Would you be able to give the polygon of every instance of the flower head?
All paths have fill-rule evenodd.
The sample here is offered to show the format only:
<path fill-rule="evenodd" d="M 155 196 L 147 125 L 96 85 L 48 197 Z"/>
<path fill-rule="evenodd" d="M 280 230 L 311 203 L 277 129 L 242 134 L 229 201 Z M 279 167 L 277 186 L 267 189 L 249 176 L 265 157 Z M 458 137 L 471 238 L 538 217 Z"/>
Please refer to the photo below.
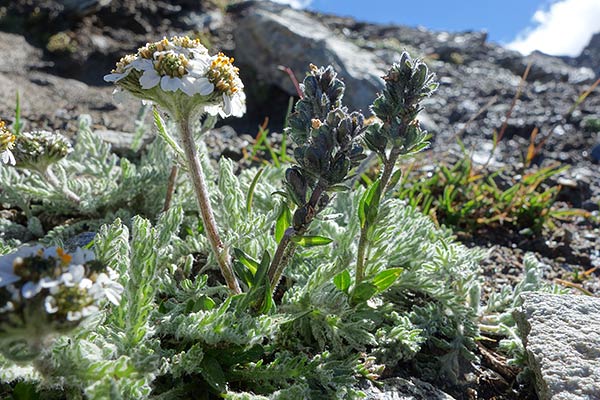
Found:
<path fill-rule="evenodd" d="M 45 339 L 56 333 L 64 333 L 76 327 L 82 319 L 97 312 L 102 304 L 109 302 L 118 306 L 123 288 L 117 281 L 119 276 L 114 270 L 104 267 L 94 259 L 94 252 L 77 248 L 71 255 L 59 247 L 45 248 L 39 245 L 23 247 L 14 253 L 0 257 L 0 352 L 12 359 L 20 359 L 34 357 L 37 353 L 36 347 Z"/>
<path fill-rule="evenodd" d="M 113 82 L 120 88 L 139 98 L 157 103 L 176 116 L 181 113 L 206 112 L 215 115 L 227 116 L 231 115 L 240 116 L 245 112 L 245 96 L 243 92 L 243 85 L 239 77 L 238 69 L 232 65 L 233 59 L 225 56 L 221 53 L 212 57 L 208 54 L 208 50 L 197 40 L 177 36 L 147 44 L 139 49 L 136 54 L 123 56 L 117 63 L 115 68 L 103 78 L 109 82 Z"/>
<path fill-rule="evenodd" d="M 16 163 L 16 167 L 39 170 L 45 170 L 50 164 L 58 162 L 72 151 L 72 147 L 68 139 L 61 134 L 42 130 L 23 133 L 16 138 L 13 152 Z"/>
<path fill-rule="evenodd" d="M 15 165 L 15 161 L 14 156 L 11 150 L 14 146 L 15 139 L 16 139 L 15 135 L 5 127 L 5 122 L 0 120 L 0 163 Z"/>

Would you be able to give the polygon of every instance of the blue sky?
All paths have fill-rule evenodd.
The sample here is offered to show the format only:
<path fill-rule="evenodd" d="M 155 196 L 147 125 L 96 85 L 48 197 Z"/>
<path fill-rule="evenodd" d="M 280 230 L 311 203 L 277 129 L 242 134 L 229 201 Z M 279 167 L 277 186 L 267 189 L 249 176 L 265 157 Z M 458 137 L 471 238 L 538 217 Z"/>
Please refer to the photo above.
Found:
<path fill-rule="evenodd" d="M 417 1 L 395 0 L 275 0 L 281 2 L 291 4 L 295 7 L 353 17 L 362 21 L 399 24 L 413 26 L 423 26 L 432 30 L 462 31 L 467 30 L 488 31 L 489 40 L 502 44 L 526 54 L 537 49 L 549 54 L 564 55 L 578 55 L 589 40 L 592 34 L 600 31 L 600 0 L 425 0 Z"/>

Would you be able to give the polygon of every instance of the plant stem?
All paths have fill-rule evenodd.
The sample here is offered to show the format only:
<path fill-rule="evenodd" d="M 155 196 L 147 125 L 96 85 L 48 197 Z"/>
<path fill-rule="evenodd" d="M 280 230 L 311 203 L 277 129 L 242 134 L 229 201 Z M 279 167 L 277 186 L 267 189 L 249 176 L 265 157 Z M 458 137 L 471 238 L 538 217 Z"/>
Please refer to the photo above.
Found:
<path fill-rule="evenodd" d="M 368 241 L 368 231 L 370 227 L 367 222 L 364 227 L 361 228 L 357 253 L 357 260 L 355 276 L 356 276 L 356 286 L 365 278 L 365 272 L 366 252 L 369 244 Z M 381 195 L 382 197 L 387 191 L 389 182 L 397 160 L 400 154 L 400 149 L 397 147 L 393 147 L 388 157 L 384 157 L 384 168 L 380 179 Z"/>
<path fill-rule="evenodd" d="M 355 276 L 356 276 L 356 286 L 364 279 L 365 271 L 365 256 L 367 245 L 367 238 L 368 226 L 367 226 L 361 229 L 359 240 L 357 255 L 357 260 Z"/>
<path fill-rule="evenodd" d="M 306 209 L 306 215 L 298 229 L 291 227 L 287 229 L 279 243 L 272 261 L 270 265 L 268 273 L 270 281 L 271 288 L 273 292 L 276 290 L 284 270 L 292 257 L 298 245 L 292 241 L 292 237 L 301 235 L 305 233 L 313 219 L 320 210 L 319 203 L 321 197 L 328 184 L 321 179 L 318 182 L 308 202 L 302 207 L 296 210 L 296 214 L 301 209 Z"/>
<path fill-rule="evenodd" d="M 54 187 L 59 190 L 70 200 L 78 205 L 81 203 L 81 198 L 67 188 L 65 184 L 61 184 L 61 183 L 56 176 L 52 171 L 49 166 L 45 170 L 39 171 L 44 178 L 49 183 Z"/>
<path fill-rule="evenodd" d="M 297 234 L 293 227 L 287 229 L 279 243 L 268 272 L 270 284 L 273 291 L 274 291 L 278 285 L 285 267 L 294 253 L 297 245 L 290 239 Z"/>
<path fill-rule="evenodd" d="M 241 293 L 240 287 L 231 267 L 231 258 L 227 250 L 221 241 L 214 216 L 211 206 L 201 164 L 197 154 L 196 147 L 193 137 L 191 126 L 191 122 L 189 116 L 185 116 L 178 121 L 180 126 L 181 138 L 189 172 L 197 198 L 201 215 L 206 233 L 214 253 L 220 266 L 221 272 L 230 290 L 235 294 Z"/>
<path fill-rule="evenodd" d="M 167 190 L 166 194 L 163 208 L 163 212 L 167 212 L 170 207 L 175 188 L 177 178 L 179 169 L 177 165 L 175 164 L 171 167 L 171 171 L 168 180 Z"/>
<path fill-rule="evenodd" d="M 393 172 L 396 163 L 400 155 L 400 149 L 397 147 L 393 147 L 390 152 L 389 157 L 385 160 L 384 165 L 384 169 L 380 180 L 381 190 L 382 196 L 387 192 L 388 188 L 389 181 Z"/>

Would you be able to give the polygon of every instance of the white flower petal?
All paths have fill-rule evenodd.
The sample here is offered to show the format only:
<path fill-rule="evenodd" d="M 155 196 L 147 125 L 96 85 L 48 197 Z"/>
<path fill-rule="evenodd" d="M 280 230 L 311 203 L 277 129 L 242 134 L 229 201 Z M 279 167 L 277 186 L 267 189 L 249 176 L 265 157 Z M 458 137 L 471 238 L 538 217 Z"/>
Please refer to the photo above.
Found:
<path fill-rule="evenodd" d="M 142 71 L 154 70 L 154 65 L 152 61 L 152 60 L 142 58 L 138 58 L 125 67 L 128 70 L 132 68 L 137 70 Z"/>
<path fill-rule="evenodd" d="M 79 285 L 78 285 L 80 289 L 89 289 L 93 287 L 93 283 L 90 279 L 86 278 L 83 278 L 79 283 Z"/>
<path fill-rule="evenodd" d="M 7 273 L 0 271 L 0 288 L 4 287 L 13 283 L 18 282 L 21 278 L 18 276 L 11 273 Z"/>
<path fill-rule="evenodd" d="M 71 263 L 74 264 L 84 264 L 88 261 L 93 260 L 95 259 L 95 255 L 94 252 L 86 249 L 82 249 L 81 247 L 77 247 L 75 251 L 71 253 L 72 257 Z"/>
<path fill-rule="evenodd" d="M 15 310 L 14 303 L 10 301 L 8 301 L 4 306 L 0 307 L 0 314 L 3 313 L 7 313 L 12 312 Z"/>
<path fill-rule="evenodd" d="M 195 90 L 194 83 L 196 79 L 187 75 L 182 78 L 181 77 L 182 86 L 181 90 L 187 95 L 189 96 L 193 96 L 195 94 Z"/>
<path fill-rule="evenodd" d="M 194 84 L 197 89 L 197 93 L 198 93 L 204 96 L 210 95 L 214 90 L 214 85 L 206 78 L 200 78 L 196 80 Z"/>
<path fill-rule="evenodd" d="M 183 89 L 183 83 L 180 78 L 178 78 L 167 76 L 163 76 L 161 79 L 161 89 L 165 91 L 170 91 L 174 92 L 178 90 L 179 89 Z"/>
<path fill-rule="evenodd" d="M 2 163 L 6 164 L 15 165 L 15 161 L 14 156 L 11 151 L 7 149 L 1 153 L 0 154 Z"/>
<path fill-rule="evenodd" d="M 29 281 L 31 282 L 27 282 L 22 286 L 21 291 L 23 297 L 27 299 L 31 298 L 35 296 L 40 292 L 42 288 L 39 282 L 34 282 L 36 283 Z"/>
<path fill-rule="evenodd" d="M 60 284 L 60 281 L 47 277 L 43 277 L 40 281 L 39 283 L 41 288 L 49 288 L 57 286 Z"/>
<path fill-rule="evenodd" d="M 114 73 L 108 74 L 103 77 L 104 81 L 113 83 L 116 82 L 117 82 L 127 76 L 129 72 L 125 72 L 127 73 Z"/>
<path fill-rule="evenodd" d="M 204 77 L 196 78 L 189 75 L 185 75 L 181 80 L 183 85 L 182 91 L 189 96 L 197 94 L 204 96 L 208 95 L 212 93 L 214 89 L 214 85 Z"/>
<path fill-rule="evenodd" d="M 245 100 L 245 96 L 237 95 L 237 93 L 233 96 L 231 100 L 232 105 L 232 112 L 231 114 L 236 117 L 241 117 L 245 114 L 246 110 Z"/>
<path fill-rule="evenodd" d="M 232 109 L 232 104 L 231 99 L 229 95 L 223 94 L 223 107 L 222 112 L 227 116 L 231 115 Z"/>
<path fill-rule="evenodd" d="M 84 307 L 81 311 L 81 313 L 83 317 L 87 317 L 99 311 L 99 309 L 98 307 L 94 305 Z"/>
<path fill-rule="evenodd" d="M 73 264 L 69 266 L 69 271 L 72 275 L 75 282 L 79 282 L 84 278 L 85 274 L 85 269 L 83 265 L 77 264 Z"/>
<path fill-rule="evenodd" d="M 82 317 L 82 313 L 79 311 L 69 311 L 67 314 L 67 318 L 66 316 L 67 321 L 72 321 L 70 322 L 82 320 L 81 319 Z"/>
<path fill-rule="evenodd" d="M 106 297 L 109 302 L 116 306 L 118 306 L 119 305 L 121 300 L 121 294 L 113 291 L 106 291 L 105 294 Z"/>
<path fill-rule="evenodd" d="M 201 76 L 205 76 L 208 69 L 210 65 L 210 59 L 204 58 L 195 58 L 190 60 L 187 67 L 189 74 L 197 77 Z"/>
<path fill-rule="evenodd" d="M 52 257 L 54 258 L 58 258 L 57 247 L 55 246 L 51 246 L 53 247 L 44 248 L 43 251 L 43 256 L 46 258 Z"/>
<path fill-rule="evenodd" d="M 37 255 L 41 249 L 43 252 L 43 246 L 39 245 L 27 245 L 21 247 L 15 252 L 0 257 L 0 272 L 5 272 L 14 273 L 14 266 L 15 262 L 23 262 L 21 261 L 17 261 L 18 258 L 22 258 L 21 259 L 36 255 Z"/>
<path fill-rule="evenodd" d="M 45 300 L 44 301 L 44 305 L 45 309 L 48 314 L 53 314 L 57 312 L 58 311 L 58 307 L 56 303 L 56 299 L 52 296 L 46 296 Z"/>
<path fill-rule="evenodd" d="M 73 276 L 70 272 L 67 272 L 62 274 L 61 279 L 65 286 L 70 287 L 71 287 L 75 286 L 75 282 L 76 283 Z"/>
<path fill-rule="evenodd" d="M 161 78 L 159 74 L 153 69 L 149 70 L 146 70 L 139 79 L 139 82 L 143 90 L 144 89 L 150 89 L 158 85 L 161 80 Z"/>
<path fill-rule="evenodd" d="M 207 50 L 204 48 L 191 48 L 193 49 L 189 49 L 189 54 L 193 57 L 192 59 L 196 62 L 200 62 L 208 66 L 210 63 L 211 58 L 210 57 Z"/>

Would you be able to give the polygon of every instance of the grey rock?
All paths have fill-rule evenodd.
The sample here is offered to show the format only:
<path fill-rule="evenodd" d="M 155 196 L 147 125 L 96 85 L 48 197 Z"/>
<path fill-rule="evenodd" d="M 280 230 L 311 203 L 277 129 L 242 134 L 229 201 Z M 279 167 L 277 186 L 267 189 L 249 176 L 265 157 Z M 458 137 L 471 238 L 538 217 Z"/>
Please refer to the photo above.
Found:
<path fill-rule="evenodd" d="M 279 65 L 290 67 L 298 76 L 302 76 L 310 63 L 320 66 L 332 65 L 346 83 L 345 102 L 351 109 L 367 110 L 375 95 L 384 86 L 381 77 L 385 72 L 385 68 L 378 58 L 337 34 L 304 12 L 266 1 L 250 1 L 235 8 L 236 27 L 234 33 L 236 45 L 235 56 L 240 65 L 249 66 L 257 73 L 258 77 L 281 88 L 291 94 L 297 93 L 289 77 L 278 69 Z"/>
<path fill-rule="evenodd" d="M 553 295 L 538 293 L 525 295 L 523 305 L 513 313 L 525 346 L 529 365 L 535 376 L 536 390 L 540 400 L 585 400 L 600 399 L 600 299 L 592 297 L 571 295 Z"/>
<path fill-rule="evenodd" d="M 543 82 L 557 81 L 573 83 L 577 83 L 592 82 L 596 76 L 590 68 L 583 67 L 579 68 L 572 67 L 559 58 L 547 55 L 539 51 L 535 51 L 523 59 L 523 63 L 532 63 L 528 79 Z"/>
<path fill-rule="evenodd" d="M 70 238 L 65 241 L 65 249 L 69 252 L 73 252 L 79 247 L 83 247 L 89 245 L 94 239 L 97 233 L 88 231 L 87 232 L 83 232 L 75 236 Z"/>
<path fill-rule="evenodd" d="M 594 69 L 596 74 L 600 75 L 600 31 L 592 36 L 591 40 L 581 53 L 576 59 L 577 63 L 582 66 L 587 67 Z"/>
<path fill-rule="evenodd" d="M 112 0 L 59 0 L 58 3 L 62 4 L 64 8 L 64 11 L 66 14 L 73 15 L 80 17 L 90 14 L 97 11 L 101 8 L 108 6 Z"/>
<path fill-rule="evenodd" d="M 185 15 L 180 18 L 181 23 L 187 28 L 203 32 L 206 29 L 210 29 L 211 31 L 219 29 L 222 27 L 224 22 L 223 15 L 220 11 L 217 10 L 204 13 L 200 13 L 196 11 L 191 11 Z"/>
<path fill-rule="evenodd" d="M 454 398 L 446 393 L 436 388 L 430 384 L 415 378 L 405 379 L 397 377 L 388 379 L 381 382 L 383 386 L 380 388 L 375 386 L 369 382 L 366 389 L 362 390 L 366 393 L 366 400 L 454 400 Z"/>

